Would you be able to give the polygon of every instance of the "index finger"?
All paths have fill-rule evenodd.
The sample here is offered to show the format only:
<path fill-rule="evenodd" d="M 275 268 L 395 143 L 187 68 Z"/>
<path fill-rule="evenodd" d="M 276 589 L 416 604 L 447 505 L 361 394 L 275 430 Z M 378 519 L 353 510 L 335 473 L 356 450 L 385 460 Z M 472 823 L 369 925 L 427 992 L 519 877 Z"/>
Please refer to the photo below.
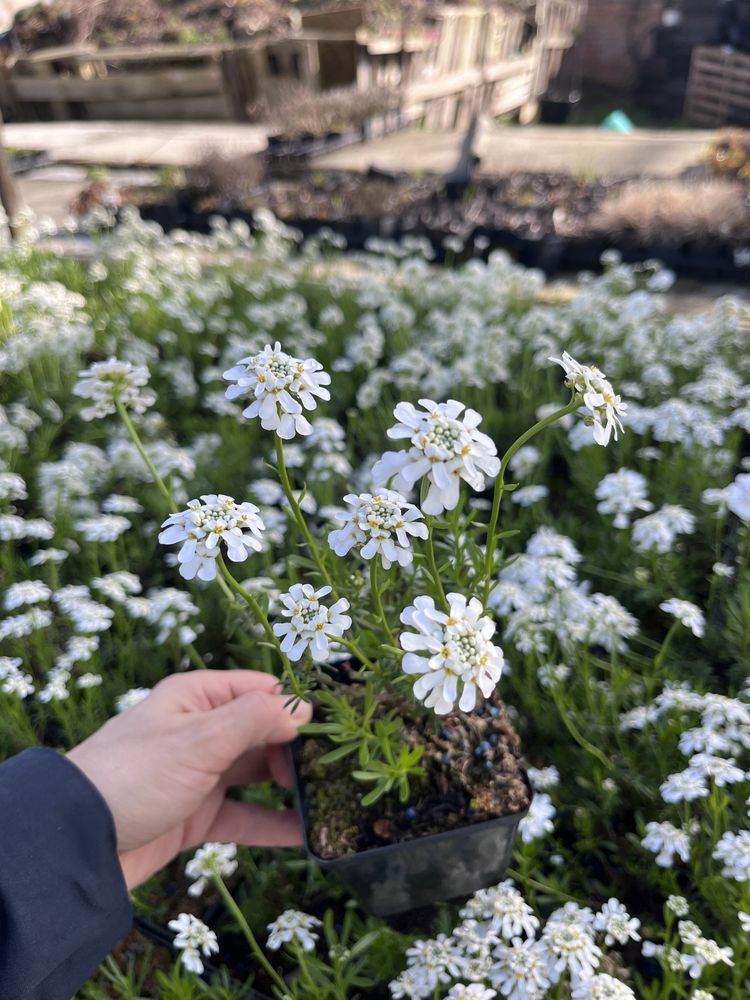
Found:
<path fill-rule="evenodd" d="M 162 710 L 167 707 L 174 712 L 207 711 L 217 708 L 242 696 L 253 692 L 279 693 L 283 687 L 274 675 L 252 670 L 198 670 L 187 673 L 171 675 L 157 684 L 143 705 Z"/>

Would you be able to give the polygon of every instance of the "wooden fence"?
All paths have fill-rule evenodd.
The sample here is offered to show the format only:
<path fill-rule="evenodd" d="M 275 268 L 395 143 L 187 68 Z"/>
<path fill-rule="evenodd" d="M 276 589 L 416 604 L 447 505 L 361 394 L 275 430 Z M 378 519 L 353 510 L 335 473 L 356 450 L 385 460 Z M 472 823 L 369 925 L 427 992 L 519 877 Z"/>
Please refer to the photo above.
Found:
<path fill-rule="evenodd" d="M 98 49 L 89 45 L 41 50 L 19 58 L 0 77 L 0 105 L 10 119 L 173 119 L 246 120 L 259 103 L 271 102 L 286 80 L 300 83 L 313 92 L 339 86 L 397 88 L 405 120 L 419 118 L 436 127 L 462 126 L 479 110 L 495 115 L 516 112 L 543 94 L 559 67 L 564 51 L 572 45 L 585 8 L 585 0 L 538 0 L 536 7 L 524 12 L 514 5 L 447 6 L 439 9 L 428 24 L 406 35 L 372 36 L 353 16 L 341 22 L 337 31 L 324 21 L 302 23 L 302 29 L 283 38 L 231 44 Z"/>
<path fill-rule="evenodd" d="M 717 127 L 727 124 L 750 126 L 750 55 L 732 51 L 719 47 L 699 46 L 693 49 L 685 106 L 685 116 L 691 123 L 706 127 Z"/>

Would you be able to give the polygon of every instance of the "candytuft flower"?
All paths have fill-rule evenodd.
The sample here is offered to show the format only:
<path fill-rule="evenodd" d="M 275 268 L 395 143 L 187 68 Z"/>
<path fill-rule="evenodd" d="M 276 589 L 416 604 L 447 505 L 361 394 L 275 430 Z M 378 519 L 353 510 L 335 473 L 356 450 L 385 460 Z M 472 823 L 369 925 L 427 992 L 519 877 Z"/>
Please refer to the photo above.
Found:
<path fill-rule="evenodd" d="M 201 954 L 206 957 L 219 951 L 218 941 L 215 933 L 204 923 L 192 914 L 180 913 L 178 917 L 168 922 L 168 927 L 176 933 L 173 943 L 174 947 L 182 950 L 179 957 L 186 969 L 200 975 L 204 970 Z"/>
<path fill-rule="evenodd" d="M 568 352 L 564 352 L 561 358 L 550 357 L 549 360 L 561 365 L 565 372 L 565 384 L 582 402 L 592 412 L 585 420 L 593 426 L 593 435 L 596 443 L 603 446 L 607 445 L 613 432 L 616 441 L 618 436 L 618 430 L 623 431 L 620 415 L 625 413 L 626 405 L 615 392 L 603 372 L 594 366 L 581 365 Z"/>
<path fill-rule="evenodd" d="M 360 555 L 367 560 L 380 556 L 383 568 L 387 570 L 394 562 L 404 567 L 412 563 L 411 537 L 426 539 L 428 533 L 427 526 L 421 521 L 422 513 L 399 493 L 392 490 L 384 489 L 376 494 L 363 493 L 358 496 L 351 494 L 345 496 L 344 501 L 354 510 L 338 512 L 335 517 L 343 526 L 331 532 L 328 537 L 329 546 L 338 556 L 344 556 L 355 546 L 360 547 Z"/>
<path fill-rule="evenodd" d="M 475 707 L 477 687 L 486 698 L 491 695 L 503 672 L 504 658 L 502 650 L 490 641 L 496 629 L 494 622 L 483 614 L 483 607 L 477 598 L 468 599 L 461 595 L 451 592 L 447 595 L 449 613 L 438 610 L 431 596 L 420 596 L 400 614 L 402 623 L 417 631 L 400 633 L 400 643 L 406 653 L 402 661 L 402 668 L 406 674 L 421 674 L 413 689 L 415 696 L 439 715 L 447 714 L 452 709 L 457 698 L 459 681 L 463 687 L 458 707 L 468 713 Z"/>
<path fill-rule="evenodd" d="M 80 414 L 82 419 L 88 421 L 116 413 L 116 401 L 137 414 L 142 414 L 156 401 L 156 395 L 152 390 L 143 388 L 148 384 L 149 372 L 145 366 L 111 358 L 107 361 L 92 363 L 88 369 L 79 372 L 79 380 L 74 387 L 74 394 L 78 396 L 92 401 L 92 405 L 83 409 Z"/>
<path fill-rule="evenodd" d="M 304 951 L 312 951 L 319 936 L 313 932 L 312 928 L 322 926 L 321 921 L 315 917 L 298 910 L 287 909 L 274 921 L 267 925 L 267 929 L 271 932 L 267 941 L 267 947 L 271 950 L 277 950 L 285 943 L 298 941 Z"/>
<path fill-rule="evenodd" d="M 485 477 L 494 478 L 499 474 L 500 464 L 494 443 L 489 437 L 477 430 L 481 417 L 477 412 L 454 400 L 439 404 L 429 399 L 420 399 L 421 411 L 408 402 L 400 402 L 393 411 L 398 422 L 386 432 L 391 439 L 409 439 L 411 444 L 407 451 L 385 453 L 373 469 L 373 480 L 382 485 L 392 479 L 395 489 L 408 493 L 419 479 L 426 477 L 430 487 L 421 506 L 426 515 L 439 515 L 445 510 L 452 510 L 458 505 L 460 482 L 463 478 L 473 490 L 482 491 L 485 487 Z"/>
<path fill-rule="evenodd" d="M 702 637 L 705 629 L 705 618 L 701 609 L 691 602 L 676 598 L 672 598 L 663 602 L 659 606 L 660 610 L 673 615 L 675 619 L 688 628 L 697 637 Z"/>
<path fill-rule="evenodd" d="M 260 417 L 262 427 L 267 430 L 275 430 L 281 439 L 290 440 L 297 434 L 308 435 L 312 429 L 302 410 L 314 410 L 317 406 L 317 399 L 330 400 L 330 393 L 326 386 L 330 384 L 330 375 L 323 371 L 321 364 L 313 359 L 300 360 L 282 351 L 280 343 L 276 342 L 273 347 L 267 344 L 260 353 L 242 359 L 223 374 L 224 379 L 233 383 L 226 391 L 226 398 L 233 399 L 242 396 L 254 396 L 253 400 L 242 412 L 247 419 Z"/>
<path fill-rule="evenodd" d="M 193 858 L 186 864 L 185 871 L 186 876 L 194 881 L 187 890 L 190 896 L 200 896 L 208 882 L 214 877 L 226 878 L 232 875 L 239 865 L 236 859 L 237 849 L 235 844 L 227 844 L 210 842 L 205 844 L 197 850 Z"/>
<path fill-rule="evenodd" d="M 281 613 L 291 620 L 274 624 L 273 629 L 275 636 L 282 638 L 281 649 L 292 661 L 299 661 L 308 647 L 315 662 L 322 662 L 329 656 L 331 651 L 330 642 L 341 637 L 345 631 L 351 627 L 352 619 L 342 612 L 349 610 L 349 602 L 342 598 L 329 607 L 320 603 L 320 599 L 331 593 L 331 587 L 323 587 L 316 591 L 311 584 L 294 584 L 287 593 L 281 594 L 279 599 L 283 607 Z"/>
<path fill-rule="evenodd" d="M 216 560 L 221 551 L 221 542 L 225 545 L 228 558 L 234 562 L 244 562 L 252 551 L 259 552 L 262 548 L 261 536 L 265 526 L 259 515 L 259 508 L 248 502 L 236 503 L 232 496 L 211 494 L 189 501 L 186 510 L 171 515 L 162 524 L 163 531 L 158 536 L 160 542 L 165 545 L 183 542 L 178 557 L 180 575 L 186 579 L 214 580 L 217 572 Z"/>

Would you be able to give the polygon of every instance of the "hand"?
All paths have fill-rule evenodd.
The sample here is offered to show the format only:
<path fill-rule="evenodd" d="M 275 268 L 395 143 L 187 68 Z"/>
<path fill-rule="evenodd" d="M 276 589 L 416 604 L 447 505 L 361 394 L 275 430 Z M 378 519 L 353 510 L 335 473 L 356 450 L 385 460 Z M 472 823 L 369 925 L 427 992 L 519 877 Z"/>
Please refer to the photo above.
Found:
<path fill-rule="evenodd" d="M 275 811 L 225 798 L 227 788 L 272 780 L 286 788 L 292 783 L 286 746 L 296 736 L 298 726 L 310 720 L 310 706 L 301 702 L 294 713 L 274 676 L 252 671 L 206 671 L 171 676 L 160 682 L 142 702 L 115 718 L 66 755 L 96 786 L 113 814 L 121 863 L 128 888 L 134 888 L 184 850 L 212 841 L 268 846 L 293 846 L 301 841 L 296 810 Z"/>

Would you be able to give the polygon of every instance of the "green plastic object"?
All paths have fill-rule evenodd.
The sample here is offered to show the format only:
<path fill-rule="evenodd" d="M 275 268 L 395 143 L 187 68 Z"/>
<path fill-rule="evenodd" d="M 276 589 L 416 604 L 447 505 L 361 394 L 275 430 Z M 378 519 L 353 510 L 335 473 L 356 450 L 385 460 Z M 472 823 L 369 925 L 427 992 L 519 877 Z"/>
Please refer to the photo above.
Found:
<path fill-rule="evenodd" d="M 624 111 L 618 109 L 607 115 L 600 126 L 602 130 L 616 132 L 622 134 L 628 134 L 634 132 L 635 126 Z"/>

